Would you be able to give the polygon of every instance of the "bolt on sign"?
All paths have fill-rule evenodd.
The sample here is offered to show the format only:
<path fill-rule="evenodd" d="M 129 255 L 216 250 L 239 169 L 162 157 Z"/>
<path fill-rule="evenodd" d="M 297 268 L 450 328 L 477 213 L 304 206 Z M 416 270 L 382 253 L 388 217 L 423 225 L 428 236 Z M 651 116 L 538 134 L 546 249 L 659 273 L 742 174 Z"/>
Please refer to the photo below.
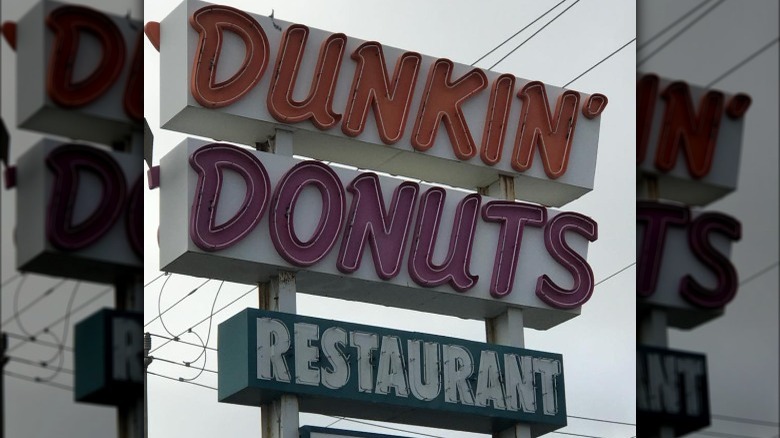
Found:
<path fill-rule="evenodd" d="M 657 179 L 658 197 L 691 205 L 706 205 L 722 197 L 736 189 L 740 160 L 740 148 L 744 126 L 744 117 L 751 103 L 750 97 L 744 94 L 726 95 L 722 92 L 689 85 L 685 82 L 662 79 L 652 73 L 639 76 L 637 83 L 637 156 L 638 175 Z"/>
<path fill-rule="evenodd" d="M 701 354 L 643 346 L 637 346 L 637 429 L 641 438 L 655 436 L 651 433 L 661 425 L 670 426 L 674 429 L 674 437 L 682 436 L 710 425 L 710 417 L 706 357 Z"/>
<path fill-rule="evenodd" d="M 76 324 L 74 342 L 75 347 L 74 360 L 75 367 L 74 386 L 75 401 L 115 406 L 121 405 L 131 399 L 128 395 L 140 396 L 143 391 L 143 370 L 140 358 L 143 354 L 142 317 L 141 312 L 132 312 L 103 309 Z"/>
<path fill-rule="evenodd" d="M 130 135 L 137 129 L 143 117 L 142 23 L 122 16 L 110 15 L 90 8 L 45 0 L 38 3 L 17 23 L 4 23 L 3 32 L 9 44 L 16 50 L 17 66 L 17 119 L 19 127 L 49 134 L 110 144 Z"/>
<path fill-rule="evenodd" d="M 494 317 L 509 307 L 523 307 L 525 326 L 544 330 L 578 315 L 580 307 L 591 297 L 594 287 L 593 272 L 586 260 L 588 243 L 597 239 L 597 223 L 578 213 L 555 210 L 524 202 L 498 200 L 475 194 L 327 165 L 317 160 L 301 160 L 224 144 L 188 139 L 162 158 L 160 169 L 160 254 L 162 271 L 254 284 L 269 280 L 278 270 L 297 271 L 296 288 L 301 292 L 475 319 Z"/>
<path fill-rule="evenodd" d="M 686 329 L 693 328 L 722 315 L 726 305 L 735 297 L 739 282 L 737 271 L 729 259 L 732 242 L 741 239 L 741 223 L 736 219 L 723 213 L 697 211 L 678 204 L 637 201 L 637 258 L 638 262 L 637 283 L 638 308 L 659 307 L 665 309 L 669 326 Z"/>
<path fill-rule="evenodd" d="M 472 189 L 491 185 L 501 174 L 516 177 L 517 198 L 559 207 L 593 189 L 600 117 L 608 102 L 604 94 L 589 95 L 506 74 L 501 74 L 350 37 L 245 12 L 230 7 L 187 0 L 164 19 L 152 40 L 159 46 L 161 73 L 161 122 L 163 128 L 250 145 L 266 140 L 280 124 L 295 130 L 294 154 Z"/>
<path fill-rule="evenodd" d="M 378 420 L 483 433 L 500 432 L 519 422 L 529 423 L 534 437 L 566 426 L 562 355 L 450 338 L 253 309 L 246 309 L 219 325 L 218 378 L 218 397 L 221 402 L 259 406 L 291 393 L 298 396 L 300 411 Z"/>
<path fill-rule="evenodd" d="M 17 224 L 16 236 L 17 248 L 17 268 L 21 271 L 113 284 L 118 278 L 142 270 L 143 250 L 143 192 L 142 161 L 134 154 L 113 152 L 93 146 L 43 139 L 19 157 L 15 171 Z"/>

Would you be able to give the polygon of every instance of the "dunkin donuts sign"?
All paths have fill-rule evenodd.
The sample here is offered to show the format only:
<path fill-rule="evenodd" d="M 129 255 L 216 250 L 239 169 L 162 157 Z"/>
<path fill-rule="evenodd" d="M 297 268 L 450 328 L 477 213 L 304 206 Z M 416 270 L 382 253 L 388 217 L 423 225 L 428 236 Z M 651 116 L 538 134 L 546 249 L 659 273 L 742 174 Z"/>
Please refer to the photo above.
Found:
<path fill-rule="evenodd" d="M 268 140 L 279 127 L 291 132 L 292 142 L 277 141 L 276 155 L 223 143 L 186 140 L 161 160 L 159 172 L 161 223 L 160 230 L 161 270 L 248 283 L 264 282 L 279 271 L 296 271 L 296 289 L 302 292 L 475 319 L 494 317 L 510 307 L 523 307 L 525 326 L 545 330 L 575 316 L 594 291 L 593 272 L 586 260 L 588 243 L 597 240 L 597 223 L 583 215 L 524 202 L 495 199 L 468 192 L 328 165 L 316 160 L 290 158 L 296 154 L 473 189 L 497 182 L 499 174 L 515 178 L 517 198 L 557 206 L 592 190 L 599 120 L 608 100 L 602 94 L 586 95 L 511 76 L 476 69 L 402 50 L 250 14 L 230 7 L 187 1 L 160 23 L 148 23 L 145 33 L 160 51 L 162 127 L 251 145 Z"/>
<path fill-rule="evenodd" d="M 500 174 L 517 178 L 517 198 L 559 207 L 593 189 L 600 115 L 608 103 L 604 94 L 589 95 L 506 74 L 501 74 L 366 41 L 248 13 L 233 8 L 190 0 L 182 4 L 160 23 L 147 23 L 146 33 L 161 53 L 161 127 L 249 145 L 267 140 L 281 124 L 296 132 L 292 153 L 471 189 L 492 184 Z"/>

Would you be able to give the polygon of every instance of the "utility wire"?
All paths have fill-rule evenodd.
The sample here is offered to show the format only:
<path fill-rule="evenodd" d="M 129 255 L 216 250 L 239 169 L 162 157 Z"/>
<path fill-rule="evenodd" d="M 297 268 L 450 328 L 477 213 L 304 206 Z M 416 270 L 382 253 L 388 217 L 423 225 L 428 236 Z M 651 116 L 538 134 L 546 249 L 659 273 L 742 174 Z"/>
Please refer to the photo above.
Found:
<path fill-rule="evenodd" d="M 725 421 L 741 423 L 758 425 L 772 427 L 776 427 L 780 426 L 780 423 L 776 422 L 759 420 L 751 419 L 740 417 L 724 415 L 712 414 L 711 418 L 720 420 Z"/>
<path fill-rule="evenodd" d="M 156 320 L 161 318 L 162 314 L 163 315 L 180 303 L 193 294 L 210 281 L 212 279 L 207 279 L 202 283 L 195 288 L 186 295 L 173 304 L 165 310 L 161 312 L 156 317 L 144 324 L 144 327 L 146 327 Z M 157 311 L 159 312 L 159 306 Z M 163 291 L 161 289 L 160 293 Z"/>
<path fill-rule="evenodd" d="M 53 293 L 59 287 L 66 282 L 66 280 L 62 280 L 55 285 L 45 290 L 41 295 L 37 297 L 32 301 L 20 309 L 13 315 L 7 318 L 0 325 L 5 326 L 18 316 L 22 314 L 26 311 L 45 298 Z"/>
<path fill-rule="evenodd" d="M 571 8 L 581 0 L 577 0 L 570 5 L 560 13 L 544 25 L 512 50 L 487 69 L 491 70 L 508 57 L 533 38 L 544 29 L 558 18 L 567 12 Z"/>
<path fill-rule="evenodd" d="M 168 359 L 162 358 L 155 356 L 153 361 L 159 361 L 172 364 L 191 369 L 193 369 L 193 367 L 182 362 L 173 361 Z M 206 372 L 214 374 L 218 374 L 218 372 L 214 370 L 204 368 L 197 371 Z M 182 381 L 192 381 L 196 378 L 190 379 L 185 379 Z"/>
<path fill-rule="evenodd" d="M 614 277 L 633 266 L 638 262 L 635 261 L 630 264 L 609 275 L 603 279 L 599 281 L 594 284 L 594 287 Z"/>
<path fill-rule="evenodd" d="M 769 272 L 780 264 L 780 261 L 777 261 L 772 264 L 751 275 L 744 279 L 740 281 L 739 286 L 743 286 L 748 283 L 765 274 Z"/>
<path fill-rule="evenodd" d="M 198 383 L 197 382 L 187 381 L 167 376 L 152 372 L 147 370 L 146 373 L 147 374 L 155 376 L 174 381 L 193 385 L 217 391 L 217 388 L 211 386 Z"/>
<path fill-rule="evenodd" d="M 473 66 L 494 52 L 515 37 L 532 25 L 534 24 L 553 10 L 566 1 L 567 0 L 563 0 L 548 10 L 521 29 L 508 38 L 475 61 L 470 65 Z"/>
<path fill-rule="evenodd" d="M 569 85 L 582 77 L 619 52 L 632 43 L 636 41 L 636 37 L 635 37 L 629 41 L 619 48 L 595 64 L 573 79 L 565 84 L 562 88 L 568 87 Z"/>
<path fill-rule="evenodd" d="M 162 273 L 154 279 L 145 284 L 144 287 L 145 288 L 147 287 L 158 280 L 160 278 L 164 276 L 169 275 L 169 273 L 165 272 Z"/>
<path fill-rule="evenodd" d="M 8 278 L 9 279 L 4 280 L 0 286 L 1 287 L 5 287 L 16 279 L 22 276 L 24 274 L 21 274 L 17 272 L 17 273 Z"/>
<path fill-rule="evenodd" d="M 18 340 L 40 344 L 40 345 L 54 348 L 58 348 L 62 347 L 64 351 L 74 352 L 74 348 L 60 344 L 43 341 L 36 338 L 32 338 L 14 333 L 10 332 L 3 332 L 10 338 L 16 339 Z"/>
<path fill-rule="evenodd" d="M 184 344 L 200 348 L 203 348 L 203 345 L 192 343 L 178 339 L 172 338 L 157 334 L 149 332 L 148 333 L 149 335 L 155 337 L 167 340 Z M 218 349 L 213 347 L 206 346 L 205 349 L 206 348 L 215 352 L 218 352 Z"/>
<path fill-rule="evenodd" d="M 9 371 L 4 371 L 3 374 L 7 376 L 22 380 L 28 381 L 29 382 L 38 383 L 73 392 L 73 387 L 55 382 L 49 381 L 42 381 L 38 378 L 16 373 Z"/>
<path fill-rule="evenodd" d="M 69 319 L 70 315 L 74 314 L 79 311 L 83 309 L 95 301 L 101 298 L 113 290 L 112 288 L 108 288 L 103 291 L 97 295 L 91 298 L 80 305 L 72 309 L 70 313 L 63 316 L 54 321 L 49 324 L 44 328 L 33 334 L 32 334 L 31 338 L 35 338 L 42 333 L 46 332 L 52 327 L 56 325 L 65 320 Z M 12 347 L 8 348 L 8 353 L 9 353 L 26 344 L 26 342 L 34 342 L 27 340 L 29 341 L 19 343 Z"/>
<path fill-rule="evenodd" d="M 643 59 L 637 63 L 637 68 L 643 64 L 648 60 L 660 52 L 680 36 L 684 33 L 689 30 L 698 22 L 723 3 L 726 0 L 718 0 L 713 6 L 709 8 L 703 13 L 697 17 L 676 33 L 666 41 L 659 46 L 649 54 Z"/>
<path fill-rule="evenodd" d="M 604 438 L 604 437 L 589 435 L 579 434 L 575 433 L 563 432 L 562 432 L 555 431 L 550 433 L 565 435 L 582 437 L 589 438 Z"/>
<path fill-rule="evenodd" d="M 567 415 L 568 418 L 573 418 L 577 419 L 593 421 L 621 425 L 632 426 L 636 426 L 636 424 L 634 423 L 621 422 L 617 421 L 609 420 L 603 420 L 594 418 L 577 416 L 571 415 Z"/>
<path fill-rule="evenodd" d="M 637 46 L 637 51 L 639 51 L 654 41 L 659 37 L 667 32 L 686 18 L 712 0 L 705 0 L 693 8 L 688 11 L 656 34 Z"/>
<path fill-rule="evenodd" d="M 182 332 L 177 336 L 174 336 L 174 339 L 177 339 L 186 333 L 214 316 L 233 304 L 246 296 L 253 291 L 257 289 L 256 285 L 240 296 L 229 303 L 222 307 L 218 310 L 194 325 L 189 329 Z M 174 342 L 171 340 L 169 340 L 156 347 L 150 351 L 150 354 L 166 345 L 171 342 Z"/>
<path fill-rule="evenodd" d="M 720 81 L 736 71 L 740 68 L 777 43 L 780 39 L 780 37 L 776 37 L 776 38 L 772 40 L 753 53 L 719 76 L 706 85 L 705 84 L 705 88 L 709 88 L 716 83 Z"/>
<path fill-rule="evenodd" d="M 44 369 L 51 370 L 51 367 L 48 362 L 44 361 L 39 361 L 33 360 L 26 358 L 11 356 L 6 356 L 9 360 L 15 362 Z M 63 367 L 59 367 L 61 372 L 72 375 L 75 374 L 74 371 Z M 45 381 L 50 381 L 49 379 Z M 43 381 L 44 379 L 40 380 Z"/>

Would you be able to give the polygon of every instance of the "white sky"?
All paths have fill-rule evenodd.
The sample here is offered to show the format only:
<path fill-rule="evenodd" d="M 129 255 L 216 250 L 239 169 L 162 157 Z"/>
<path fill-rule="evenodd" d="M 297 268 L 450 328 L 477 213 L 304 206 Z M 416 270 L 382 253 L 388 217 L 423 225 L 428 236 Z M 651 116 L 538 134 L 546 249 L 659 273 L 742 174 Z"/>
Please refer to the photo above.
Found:
<path fill-rule="evenodd" d="M 358 38 L 469 64 L 555 4 L 551 2 L 513 1 L 492 2 L 489 9 L 464 1 L 370 3 L 354 1 L 319 3 L 296 1 L 225 1 L 246 11 L 269 15 L 274 8 L 276 18 Z M 633 267 L 598 287 L 578 318 L 546 332 L 526 330 L 526 347 L 564 354 L 567 408 L 570 415 L 635 423 L 634 400 L 635 353 Z M 599 240 L 589 248 L 589 256 L 597 281 L 635 261 L 633 169 L 635 57 L 632 45 L 569 87 L 579 91 L 604 93 L 610 100 L 602 119 L 595 191 L 563 208 L 587 214 L 599 222 Z M 581 2 L 498 66 L 497 71 L 561 86 L 634 37 L 634 8 L 631 2 L 617 1 Z M 150 436 L 260 436 L 259 409 L 217 403 L 215 391 L 149 376 Z M 484 323 L 355 303 L 298 295 L 298 312 L 302 314 L 484 341 Z M 177 334 L 208 315 L 219 283 L 212 282 L 164 316 L 166 326 Z M 145 57 L 145 112 L 151 128 L 159 127 L 158 55 L 147 42 Z M 159 275 L 155 234 L 157 191 L 146 192 L 146 282 Z M 598 436 L 632 437 L 635 427 L 570 419 L 566 432 Z M 161 309 L 167 308 L 202 281 L 176 275 L 165 285 Z M 489 66 L 572 2 L 568 2 L 478 65 Z M 199 354 L 195 347 L 168 345 L 154 354 L 169 360 L 192 360 Z M 155 162 L 180 141 L 183 135 L 155 130 Z M 146 2 L 145 20 L 161 21 L 179 1 Z M 193 377 L 196 371 L 165 363 L 153 363 L 149 370 L 172 377 Z M 258 305 L 255 292 L 214 317 L 214 326 L 244 308 Z M 146 321 L 156 316 L 161 280 L 146 288 Z M 225 284 L 216 304 L 218 309 L 247 291 L 251 286 Z M 335 427 L 388 434 L 388 430 L 341 420 Z M 398 428 L 449 437 L 478 435 L 394 425 Z M 336 420 L 328 417 L 302 415 L 300 424 L 327 425 Z M 216 387 L 216 376 L 206 373 L 196 381 Z M 216 355 L 209 352 L 207 369 L 216 370 Z M 155 333 L 166 334 L 157 321 L 146 328 Z M 209 327 L 204 324 L 196 329 L 204 338 Z M 214 333 L 209 345 L 217 345 Z"/>

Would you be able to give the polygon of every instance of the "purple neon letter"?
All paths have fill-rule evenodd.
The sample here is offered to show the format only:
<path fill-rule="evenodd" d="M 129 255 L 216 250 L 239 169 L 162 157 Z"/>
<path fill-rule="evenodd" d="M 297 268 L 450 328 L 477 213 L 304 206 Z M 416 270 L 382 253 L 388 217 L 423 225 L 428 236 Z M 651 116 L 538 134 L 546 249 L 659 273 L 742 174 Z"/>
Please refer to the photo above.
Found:
<path fill-rule="evenodd" d="M 391 279 L 399 273 L 407 236 L 411 223 L 412 214 L 419 187 L 417 183 L 403 182 L 395 189 L 389 211 L 385 207 L 378 176 L 373 173 L 363 173 L 354 179 L 347 188 L 353 196 L 350 212 L 336 267 L 343 273 L 352 273 L 360 267 L 363 252 L 367 240 L 370 247 L 376 272 L 379 277 L 385 280 Z"/>
<path fill-rule="evenodd" d="M 487 222 L 499 222 L 501 225 L 490 287 L 490 294 L 495 297 L 502 297 L 512 292 L 520 251 L 524 227 L 527 224 L 532 226 L 541 227 L 545 224 L 547 218 L 546 209 L 535 205 L 509 201 L 490 201 L 482 208 L 482 218 Z"/>
<path fill-rule="evenodd" d="M 464 292 L 476 284 L 478 276 L 469 274 L 469 267 L 477 217 L 482 198 L 477 194 L 466 195 L 459 203 L 456 210 L 447 256 L 442 264 L 433 263 L 434 249 L 446 194 L 444 189 L 435 187 L 428 190 L 421 196 L 414 238 L 408 264 L 409 275 L 420 286 L 432 287 L 448 283 L 458 292 Z"/>
<path fill-rule="evenodd" d="M 191 155 L 190 164 L 198 174 L 198 181 L 192 206 L 190 224 L 190 238 L 200 248 L 206 251 L 218 251 L 234 245 L 250 233 L 259 222 L 267 205 L 270 192 L 270 181 L 266 170 L 258 158 L 248 151 L 238 147 L 226 144 L 214 143 L 200 148 Z M 231 170 L 243 177 L 246 187 L 246 193 L 242 204 L 233 217 L 221 224 L 216 224 L 216 216 L 219 206 L 219 198 L 225 170 Z"/>
<path fill-rule="evenodd" d="M 638 257 L 637 292 L 638 296 L 646 297 L 652 295 L 656 288 L 667 230 L 670 225 L 685 226 L 689 220 L 689 211 L 686 207 L 646 201 L 647 202 L 637 202 L 636 213 L 638 223 L 645 223 L 645 230 Z"/>
<path fill-rule="evenodd" d="M 344 190 L 337 175 L 329 166 L 317 161 L 303 161 L 291 168 L 282 178 L 274 193 L 269 224 L 272 241 L 278 253 L 291 264 L 304 267 L 313 265 L 325 257 L 334 245 L 342 227 L 345 207 Z M 303 189 L 308 185 L 312 185 L 319 190 L 322 198 L 322 210 L 319 222 L 312 237 L 306 243 L 300 240 L 295 231 L 293 221 L 296 202 Z"/>
<path fill-rule="evenodd" d="M 596 222 L 590 218 L 578 213 L 564 212 L 552 218 L 545 227 L 545 243 L 548 253 L 571 273 L 574 281 L 571 289 L 564 289 L 554 283 L 548 276 L 544 275 L 537 280 L 536 295 L 543 301 L 553 307 L 564 309 L 576 308 L 588 301 L 592 294 L 594 287 L 594 276 L 591 268 L 584 258 L 572 250 L 565 240 L 566 231 L 572 231 L 584 237 L 591 242 L 595 241 L 598 237 L 598 231 Z"/>
<path fill-rule="evenodd" d="M 83 249 L 97 241 L 110 230 L 121 213 L 126 199 L 126 184 L 122 170 L 116 162 L 108 153 L 90 146 L 74 144 L 65 144 L 51 151 L 46 158 L 47 165 L 54 174 L 53 188 L 48 208 L 47 237 L 54 246 L 61 250 L 72 251 Z M 90 172 L 99 179 L 103 189 L 101 199 L 97 207 L 88 217 L 77 224 L 73 223 L 74 208 L 79 190 L 79 174 L 83 171 Z"/>
<path fill-rule="evenodd" d="M 703 308 L 712 309 L 722 308 L 735 297 L 738 284 L 738 276 L 735 268 L 728 258 L 716 250 L 709 240 L 709 236 L 713 233 L 722 234 L 734 241 L 741 239 L 741 225 L 735 218 L 719 213 L 705 213 L 698 216 L 693 222 L 689 230 L 688 237 L 690 247 L 697 258 L 714 272 L 717 278 L 717 285 L 715 289 L 706 289 L 691 276 L 687 275 L 681 279 L 679 291 L 683 298 L 692 304 Z"/>

